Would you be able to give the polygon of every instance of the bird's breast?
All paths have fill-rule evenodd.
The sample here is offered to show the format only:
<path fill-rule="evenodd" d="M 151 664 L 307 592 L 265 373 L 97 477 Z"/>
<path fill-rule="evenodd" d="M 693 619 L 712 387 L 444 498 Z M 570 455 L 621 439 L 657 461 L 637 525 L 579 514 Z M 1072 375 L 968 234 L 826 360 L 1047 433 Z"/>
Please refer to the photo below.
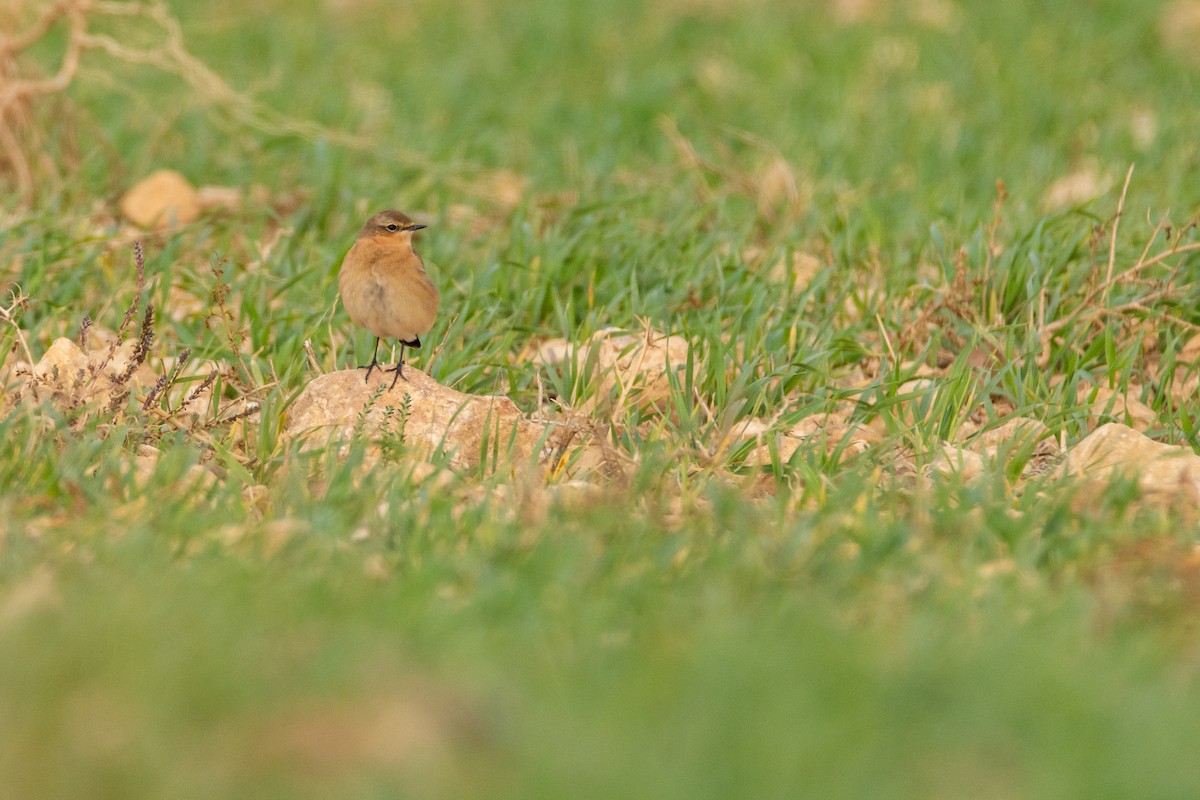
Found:
<path fill-rule="evenodd" d="M 339 288 L 343 303 L 353 321 L 380 337 L 412 340 L 432 327 L 440 301 L 439 293 L 427 276 L 421 258 L 408 246 L 383 247 L 370 240 L 358 240 L 347 254 L 339 274 Z"/>

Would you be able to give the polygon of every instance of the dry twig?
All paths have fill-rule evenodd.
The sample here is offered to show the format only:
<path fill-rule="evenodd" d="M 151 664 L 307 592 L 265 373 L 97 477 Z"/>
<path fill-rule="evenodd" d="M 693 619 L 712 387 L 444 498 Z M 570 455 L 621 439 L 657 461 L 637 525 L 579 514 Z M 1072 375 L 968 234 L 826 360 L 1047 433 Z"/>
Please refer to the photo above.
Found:
<path fill-rule="evenodd" d="M 397 151 L 391 142 L 386 152 L 368 138 L 285 115 L 266 106 L 234 88 L 187 49 L 179 23 L 161 0 L 60 0 L 45 8 L 25 30 L 0 38 L 0 156 L 7 163 L 23 203 L 29 205 L 34 199 L 36 184 L 28 146 L 22 146 L 22 135 L 36 136 L 36 127 L 29 111 L 37 101 L 64 93 L 77 77 L 86 51 L 98 51 L 125 63 L 146 65 L 181 78 L 201 100 L 229 114 L 236 122 L 265 134 L 294 136 L 310 140 L 321 140 L 361 150 L 368 150 L 394 161 L 426 168 L 430 165 L 416 153 Z M 66 28 L 66 42 L 57 68 L 51 77 L 23 77 L 21 73 L 34 73 L 34 68 L 17 69 L 22 57 L 31 47 L 49 35 L 61 22 Z M 130 46 L 114 35 L 96 31 L 96 26 L 115 19 L 149 21 L 158 35 L 144 47 Z"/>

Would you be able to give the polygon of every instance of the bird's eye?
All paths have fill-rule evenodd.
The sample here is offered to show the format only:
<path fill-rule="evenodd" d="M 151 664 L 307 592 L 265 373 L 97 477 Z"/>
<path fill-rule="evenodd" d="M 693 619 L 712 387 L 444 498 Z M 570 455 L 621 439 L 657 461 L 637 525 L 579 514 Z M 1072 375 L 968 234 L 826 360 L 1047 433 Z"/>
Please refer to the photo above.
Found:
<path fill-rule="evenodd" d="M 386 229 L 393 232 L 399 230 L 399 226 L 393 223 L 386 225 Z"/>

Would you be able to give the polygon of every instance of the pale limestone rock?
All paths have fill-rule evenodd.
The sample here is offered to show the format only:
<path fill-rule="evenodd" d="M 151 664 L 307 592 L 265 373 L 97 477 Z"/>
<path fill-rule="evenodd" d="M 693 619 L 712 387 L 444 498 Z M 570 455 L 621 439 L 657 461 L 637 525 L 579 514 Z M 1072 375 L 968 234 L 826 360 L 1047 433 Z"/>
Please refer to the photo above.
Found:
<path fill-rule="evenodd" d="M 1179 351 L 1176 358 L 1176 362 L 1200 366 L 1200 332 L 1190 338 Z"/>
<path fill-rule="evenodd" d="M 869 21 L 881 15 L 884 9 L 881 0 L 833 0 L 830 4 L 830 11 L 837 22 L 844 24 L 851 24 Z"/>
<path fill-rule="evenodd" d="M 1081 385 L 1077 391 L 1079 403 L 1088 403 L 1091 418 L 1094 423 L 1104 416 L 1114 417 L 1123 422 L 1127 420 L 1135 430 L 1144 431 L 1156 425 L 1158 420 L 1157 413 L 1136 397 L 1142 392 L 1140 386 L 1132 385 L 1124 392 L 1117 392 L 1106 387 L 1096 387 Z"/>
<path fill-rule="evenodd" d="M 777 248 L 765 249 L 756 244 L 742 249 L 740 256 L 748 269 L 757 272 L 766 271 L 768 277 L 777 283 L 791 285 L 792 288 L 803 287 L 811 282 L 823 268 L 824 264 L 815 254 L 798 251 L 781 251 Z M 720 255 L 732 254 L 727 245 L 719 248 Z M 774 259 L 768 264 L 768 256 Z"/>
<path fill-rule="evenodd" d="M 805 440 L 784 435 L 777 435 L 774 441 L 778 459 L 781 464 L 786 464 Z M 748 454 L 744 462 L 746 466 L 768 466 L 772 463 L 770 446 L 766 442 L 758 446 Z"/>
<path fill-rule="evenodd" d="M 540 342 L 530 349 L 526 357 L 536 365 L 555 365 L 563 363 L 572 357 L 573 349 L 573 344 L 565 338 L 558 337 L 546 340 Z"/>
<path fill-rule="evenodd" d="M 795 170 L 789 162 L 779 154 L 770 159 L 758 175 L 756 203 L 760 214 L 771 216 L 776 213 L 781 206 L 793 214 L 801 212 L 806 204 L 804 200 L 803 182 L 798 178 Z"/>
<path fill-rule="evenodd" d="M 109 347 L 105 347 L 89 350 L 87 356 L 90 365 L 94 365 L 111 380 L 133 369 L 130 382 L 133 386 L 142 387 L 153 385 L 158 376 L 147 360 L 133 368 L 134 353 L 138 343 L 136 339 L 127 339 L 117 346 L 109 358 Z"/>
<path fill-rule="evenodd" d="M 331 438 L 345 440 L 359 430 L 369 442 L 376 443 L 388 435 L 403 441 L 405 447 L 426 455 L 440 449 L 450 454 L 450 465 L 460 469 L 479 465 L 482 455 L 487 466 L 494 467 L 498 462 L 515 464 L 535 457 L 540 461 L 552 460 L 572 441 L 572 432 L 562 427 L 528 421 L 507 396 L 470 396 L 444 386 L 410 365 L 406 365 L 403 378 L 390 390 L 393 374 L 373 373 L 368 384 L 363 369 L 345 370 L 322 375 L 311 381 L 288 410 L 284 428 L 284 435 L 323 444 Z M 407 395 L 409 399 L 407 419 L 402 412 Z"/>
<path fill-rule="evenodd" d="M 850 421 L 851 412 L 847 410 L 837 410 L 830 412 L 813 414 L 800 420 L 786 433 L 791 437 L 808 438 L 816 436 L 841 438 L 847 434 L 854 440 L 869 444 L 876 444 L 882 441 L 884 429 L 881 424 L 876 428 L 877 423 L 865 424 Z"/>
<path fill-rule="evenodd" d="M 527 195 L 529 181 L 528 177 L 507 169 L 501 169 L 493 171 L 484 177 L 483 183 L 487 190 L 490 197 L 501 207 L 505 209 L 512 209 L 521 203 Z"/>
<path fill-rule="evenodd" d="M 1168 387 L 1169 394 L 1176 404 L 1186 403 L 1195 399 L 1200 388 L 1200 334 L 1196 334 L 1185 343 L 1176 356 L 1175 361 L 1175 369 Z M 1160 380 L 1166 380 L 1166 375 L 1160 375 Z"/>
<path fill-rule="evenodd" d="M 190 319 L 205 318 L 211 313 L 212 305 L 209 301 L 202 299 L 193 292 L 173 285 L 169 290 L 168 299 L 165 305 L 165 311 L 175 322 Z"/>
<path fill-rule="evenodd" d="M 1158 27 L 1161 39 L 1164 46 L 1178 55 L 1189 60 L 1193 64 L 1200 64 L 1200 55 L 1195 44 L 1200 37 L 1200 2 L 1196 0 L 1177 0 L 1162 9 Z"/>
<path fill-rule="evenodd" d="M 578 346 L 560 339 L 549 340 L 540 344 L 532 356 L 535 363 L 552 364 L 572 360 L 579 371 L 594 363 L 591 380 L 598 383 L 594 395 L 581 409 L 587 413 L 610 403 L 619 408 L 632 403 L 644 409 L 665 410 L 671 389 L 670 373 L 679 374 L 686 366 L 690 350 L 687 340 L 680 336 L 666 335 L 649 328 L 639 333 L 627 334 L 613 327 L 596 332 L 586 343 Z"/>
<path fill-rule="evenodd" d="M 734 426 L 733 436 L 738 439 L 759 438 L 765 434 L 770 430 L 771 426 L 770 422 L 756 418 L 748 418 L 737 422 Z"/>
<path fill-rule="evenodd" d="M 197 204 L 201 211 L 219 211 L 236 212 L 240 210 L 244 201 L 244 191 L 237 187 L 207 185 L 199 188 L 196 193 Z"/>
<path fill-rule="evenodd" d="M 931 463 L 931 468 L 938 473 L 948 476 L 956 475 L 965 481 L 970 481 L 982 475 L 985 470 L 985 460 L 983 456 L 973 451 L 955 447 L 947 443 L 943 444 Z"/>
<path fill-rule="evenodd" d="M 1061 177 L 1050 185 L 1043 194 L 1042 201 L 1043 210 L 1052 211 L 1079 205 L 1091 201 L 1107 192 L 1115 182 L 1111 175 L 1102 172 L 1094 162 L 1088 162 L 1078 169 Z"/>
<path fill-rule="evenodd" d="M 1033 444 L 1035 455 L 1050 455 L 1058 450 L 1053 438 L 1053 434 L 1045 424 L 1038 420 L 1025 417 L 1017 416 L 1009 419 L 999 426 L 974 435 L 967 447 L 975 452 L 994 458 L 1004 449 L 1012 450 Z"/>
<path fill-rule="evenodd" d="M 157 170 L 131 187 L 121 199 L 119 205 L 122 214 L 131 222 L 140 227 L 150 229 L 162 229 L 170 226 L 187 224 L 198 218 L 201 210 L 200 196 L 183 175 L 175 170 Z"/>
<path fill-rule="evenodd" d="M 848 421 L 845 414 L 836 412 L 814 414 L 799 421 L 788 431 L 775 435 L 774 443 L 780 463 L 786 463 L 800 447 L 822 446 L 828 454 L 838 450 L 844 455 L 857 455 L 882 441 L 882 436 L 875 428 Z M 750 452 L 745 461 L 746 466 L 766 466 L 771 464 L 771 447 L 765 439 L 770 433 L 761 433 L 758 437 L 763 443 Z"/>
<path fill-rule="evenodd" d="M 1065 472 L 1088 481 L 1107 481 L 1121 474 L 1135 478 L 1146 499 L 1171 501 L 1183 500 L 1193 507 L 1200 501 L 1200 458 L 1189 447 L 1170 445 L 1152 440 L 1134 429 L 1118 423 L 1109 423 L 1098 428 L 1069 450 L 1063 466 Z"/>
<path fill-rule="evenodd" d="M 77 405 L 101 398 L 107 400 L 124 388 L 139 388 L 151 385 L 157 380 L 156 373 L 144 362 L 134 368 L 133 361 L 137 340 L 128 340 L 113 349 L 106 345 L 84 353 L 74 341 L 60 336 L 35 365 L 17 364 L 12 371 L 15 381 L 12 387 L 22 397 L 27 387 L 35 399 L 43 392 L 64 400 L 70 405 Z M 119 380 L 129 372 L 127 380 Z"/>
<path fill-rule="evenodd" d="M 47 385 L 68 386 L 77 379 L 81 381 L 86 374 L 88 358 L 73 340 L 61 337 L 53 342 L 51 346 L 33 368 L 33 375 L 36 380 Z"/>
<path fill-rule="evenodd" d="M 155 477 L 161 452 L 159 448 L 143 443 L 132 460 L 131 470 L 135 486 L 141 489 L 146 487 Z M 176 486 L 192 488 L 198 486 L 205 490 L 212 488 L 217 482 L 217 475 L 211 468 L 193 463 L 184 473 L 176 479 Z"/>
<path fill-rule="evenodd" d="M 597 368 L 601 376 L 601 396 L 615 391 L 618 405 L 628 397 L 642 407 L 661 407 L 667 400 L 670 390 L 669 372 L 680 372 L 686 365 L 689 352 L 688 342 L 683 337 L 663 334 L 649 329 L 639 334 L 620 335 L 610 330 L 600 332 L 592 338 L 590 346 L 598 351 Z M 585 357 L 591 357 L 590 349 Z"/>
<path fill-rule="evenodd" d="M 795 288 L 807 286 L 823 267 L 822 261 L 816 256 L 806 252 L 790 252 L 785 254 L 770 268 L 769 275 L 772 280 Z"/>
<path fill-rule="evenodd" d="M 1027 478 L 1044 473 L 1055 465 L 1061 457 L 1061 449 L 1052 432 L 1045 424 L 1038 420 L 1014 415 L 999 426 L 979 433 L 979 427 L 971 423 L 964 424 L 962 433 L 966 448 L 997 463 L 1003 457 L 1028 456 L 1023 465 L 1022 476 Z"/>
<path fill-rule="evenodd" d="M 900 384 L 896 391 L 897 403 L 895 407 L 899 417 L 903 422 L 911 426 L 921 425 L 929 421 L 942 399 L 942 393 L 945 389 L 942 381 L 925 377 L 917 377 Z M 973 398 L 962 398 L 962 404 L 969 406 L 973 404 Z"/>

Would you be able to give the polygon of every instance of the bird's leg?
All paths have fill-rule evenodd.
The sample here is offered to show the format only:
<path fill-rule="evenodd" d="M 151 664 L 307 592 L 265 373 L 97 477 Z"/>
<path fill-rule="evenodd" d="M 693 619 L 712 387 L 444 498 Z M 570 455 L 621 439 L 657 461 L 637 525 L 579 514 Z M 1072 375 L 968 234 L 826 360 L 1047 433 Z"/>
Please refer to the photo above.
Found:
<path fill-rule="evenodd" d="M 368 371 L 364 382 L 370 383 L 369 382 L 370 375 L 373 369 L 379 366 L 377 359 L 377 353 L 380 341 L 380 337 L 376 337 L 372 360 L 370 364 L 368 365 L 357 367 L 361 369 L 364 368 Z"/>
<path fill-rule="evenodd" d="M 400 357 L 396 366 L 384 371 L 394 371 L 396 375 L 393 380 L 392 389 L 398 380 L 403 378 L 403 366 L 405 365 L 404 356 L 405 347 L 414 348 L 420 348 L 421 345 L 419 337 L 414 337 L 411 341 L 398 339 L 400 346 Z"/>
<path fill-rule="evenodd" d="M 402 369 L 404 364 L 404 352 L 405 344 L 402 339 L 400 342 L 400 357 L 396 367 L 391 371 L 395 371 L 396 375 L 393 380 L 393 382 L 389 390 L 394 389 L 395 385 L 399 378 L 403 377 Z"/>

